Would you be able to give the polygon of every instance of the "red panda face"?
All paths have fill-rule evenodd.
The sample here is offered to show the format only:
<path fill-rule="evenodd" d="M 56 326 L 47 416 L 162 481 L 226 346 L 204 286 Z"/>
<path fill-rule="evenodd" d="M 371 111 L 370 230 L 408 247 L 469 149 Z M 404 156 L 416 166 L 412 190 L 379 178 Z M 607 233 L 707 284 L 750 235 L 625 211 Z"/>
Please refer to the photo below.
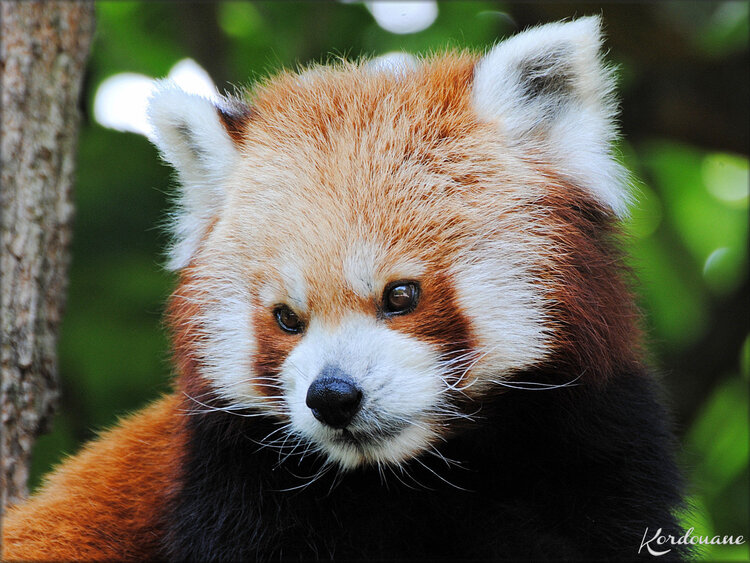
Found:
<path fill-rule="evenodd" d="M 539 52 L 523 43 L 523 34 L 495 48 L 485 59 L 453 54 L 391 69 L 366 64 L 313 69 L 300 76 L 282 75 L 255 91 L 251 107 L 234 102 L 220 108 L 165 86 L 152 103 L 152 118 L 161 150 L 176 167 L 186 187 L 176 224 L 172 266 L 185 269 L 173 314 L 178 352 L 190 357 L 200 380 L 232 410 L 249 409 L 278 419 L 280 431 L 268 441 L 319 452 L 345 469 L 364 464 L 398 463 L 429 450 L 517 372 L 547 360 L 566 339 L 555 328 L 561 324 L 560 259 L 576 240 L 576 229 L 553 215 L 557 192 L 568 188 L 598 209 L 609 205 L 618 212 L 621 200 L 612 186 L 620 169 L 609 158 L 610 123 L 607 75 L 598 62 L 598 21 L 591 19 L 546 28 L 554 40 Z M 570 128 L 576 117 L 597 123 L 599 136 L 590 142 Z M 558 161 L 572 149 L 582 152 L 559 172 Z"/>
<path fill-rule="evenodd" d="M 203 373 L 233 405 L 254 405 L 288 423 L 288 434 L 319 449 L 346 468 L 362 463 L 398 462 L 428 448 L 450 428 L 450 421 L 466 416 L 459 404 L 466 397 L 481 395 L 490 380 L 533 363 L 544 355 L 543 292 L 533 281 L 535 235 L 523 236 L 510 227 L 516 198 L 508 182 L 497 182 L 510 202 L 491 211 L 476 195 L 458 193 L 456 174 L 487 176 L 499 166 L 491 155 L 461 170 L 436 170 L 431 162 L 403 162 L 405 145 L 414 141 L 405 125 L 402 137 L 390 133 L 387 147 L 367 147 L 354 123 L 321 146 L 296 146 L 274 155 L 249 140 L 231 182 L 235 185 L 191 266 L 191 280 L 206 296 L 201 317 Z M 314 385 L 327 380 L 329 384 L 320 405 L 315 406 Z M 352 406 L 335 387 L 348 386 L 358 399 Z M 412 116 L 384 113 L 383 126 Z M 369 142 L 385 142 L 380 133 Z"/>

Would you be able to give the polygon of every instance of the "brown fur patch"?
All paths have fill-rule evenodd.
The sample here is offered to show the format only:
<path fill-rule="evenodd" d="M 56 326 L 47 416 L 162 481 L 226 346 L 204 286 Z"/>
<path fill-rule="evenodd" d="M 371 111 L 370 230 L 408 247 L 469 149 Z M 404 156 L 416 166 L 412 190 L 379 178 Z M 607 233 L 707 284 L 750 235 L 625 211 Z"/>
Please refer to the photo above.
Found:
<path fill-rule="evenodd" d="M 415 310 L 408 314 L 390 317 L 385 321 L 390 328 L 413 336 L 434 346 L 439 352 L 442 360 L 451 362 L 451 368 L 448 372 L 448 376 L 461 377 L 472 360 L 471 354 L 476 348 L 476 340 L 472 333 L 471 322 L 464 314 L 458 305 L 452 282 L 447 274 L 440 272 L 425 275 L 422 280 L 420 298 Z"/>
<path fill-rule="evenodd" d="M 555 330 L 554 352 L 550 360 L 557 368 L 566 368 L 564 372 L 606 378 L 621 369 L 637 363 L 642 355 L 640 322 L 640 315 L 623 275 L 624 271 L 624 256 L 619 244 L 619 231 L 613 215 L 595 203 L 588 194 L 550 174 L 547 195 L 538 203 L 551 209 L 548 237 L 554 250 L 550 257 L 551 265 L 548 271 L 537 273 L 545 280 L 551 290 L 551 301 L 549 307 Z"/>
<path fill-rule="evenodd" d="M 284 332 L 278 325 L 272 310 L 267 309 L 257 304 L 255 308 L 252 320 L 256 343 L 256 352 L 253 361 L 253 387 L 260 396 L 278 396 L 281 392 L 278 383 L 278 376 L 281 365 L 288 355 L 299 342 L 303 335 Z"/>
<path fill-rule="evenodd" d="M 217 107 L 217 113 L 223 126 L 229 135 L 236 144 L 241 144 L 247 133 L 248 126 L 255 113 L 252 107 L 248 106 L 241 102 L 235 100 L 231 107 L 223 108 Z"/>
<path fill-rule="evenodd" d="M 191 267 L 187 267 L 181 272 L 180 281 L 177 287 L 170 297 L 166 313 L 166 321 L 172 337 L 172 356 L 178 375 L 179 389 L 191 397 L 196 398 L 207 403 L 212 396 L 208 383 L 199 374 L 200 357 L 197 351 L 198 345 L 202 338 L 200 331 L 201 304 L 202 292 Z"/>

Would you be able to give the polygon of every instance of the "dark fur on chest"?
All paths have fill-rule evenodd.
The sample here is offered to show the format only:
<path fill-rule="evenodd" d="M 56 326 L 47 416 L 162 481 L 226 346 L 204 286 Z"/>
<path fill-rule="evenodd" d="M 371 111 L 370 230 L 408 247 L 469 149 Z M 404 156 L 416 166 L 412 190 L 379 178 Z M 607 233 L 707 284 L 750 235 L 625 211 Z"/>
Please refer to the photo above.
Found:
<path fill-rule="evenodd" d="M 673 458 L 673 440 L 654 383 L 643 374 L 620 374 L 605 384 L 583 383 L 574 387 L 540 391 L 510 390 L 483 406 L 474 423 L 437 448 L 447 457 L 462 464 L 454 468 L 430 454 L 382 476 L 373 468 L 337 475 L 335 468 L 308 486 L 300 488 L 321 467 L 322 459 L 292 456 L 279 466 L 279 453 L 256 443 L 276 427 L 270 421 L 215 412 L 187 417 L 190 433 L 179 489 L 168 511 L 169 518 L 162 556 L 177 560 L 252 560 L 367 559 L 371 560 L 636 559 L 646 527 L 677 535 L 681 533 L 672 512 L 681 503 L 681 480 Z M 523 380 L 540 380 L 545 374 L 525 374 Z M 676 548 L 665 557 L 685 557 Z"/>

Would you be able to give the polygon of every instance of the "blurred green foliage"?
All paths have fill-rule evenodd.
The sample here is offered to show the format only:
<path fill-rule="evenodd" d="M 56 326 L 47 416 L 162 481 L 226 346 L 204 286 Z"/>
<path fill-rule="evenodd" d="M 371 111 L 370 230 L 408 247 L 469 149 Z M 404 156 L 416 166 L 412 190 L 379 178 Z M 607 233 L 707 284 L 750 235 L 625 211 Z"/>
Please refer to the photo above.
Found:
<path fill-rule="evenodd" d="M 174 179 L 144 137 L 103 129 L 90 118 L 94 92 L 102 80 L 121 71 L 161 77 L 181 58 L 192 57 L 212 74 L 220 89 L 246 85 L 282 67 L 399 50 L 422 53 L 447 47 L 483 48 L 526 25 L 583 14 L 602 13 L 609 37 L 610 58 L 619 64 L 623 105 L 621 157 L 633 173 L 637 203 L 626 225 L 628 248 L 637 277 L 654 364 L 664 369 L 664 382 L 671 395 L 690 484 L 690 507 L 682 516 L 698 535 L 748 535 L 748 382 L 750 378 L 750 340 L 747 321 L 748 255 L 748 190 L 747 113 L 735 98 L 746 96 L 748 44 L 748 6 L 747 2 L 697 3 L 677 2 L 631 5 L 510 4 L 494 2 L 440 2 L 438 20 L 423 32 L 400 36 L 382 30 L 362 3 L 229 2 L 213 4 L 134 2 L 99 2 L 97 30 L 85 87 L 84 122 L 81 130 L 76 191 L 77 212 L 68 304 L 60 341 L 60 368 L 63 390 L 62 407 L 51 434 L 41 437 L 35 451 L 32 486 L 37 486 L 43 473 L 100 429 L 169 389 L 170 371 L 168 344 L 160 319 L 174 279 L 161 266 L 166 237 L 158 225 L 164 220 Z M 748 545 L 711 547 L 702 552 L 704 559 L 748 559 Z"/>

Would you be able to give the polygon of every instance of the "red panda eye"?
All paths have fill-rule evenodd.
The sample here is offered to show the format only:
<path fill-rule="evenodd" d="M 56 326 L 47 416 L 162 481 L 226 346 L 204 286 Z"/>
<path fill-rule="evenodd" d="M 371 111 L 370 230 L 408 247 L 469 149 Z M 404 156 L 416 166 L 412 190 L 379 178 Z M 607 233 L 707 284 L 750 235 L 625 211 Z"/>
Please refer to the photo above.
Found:
<path fill-rule="evenodd" d="M 274 313 L 278 324 L 285 332 L 294 333 L 301 333 L 304 329 L 304 324 L 297 314 L 285 305 L 280 305 L 275 308 Z"/>
<path fill-rule="evenodd" d="M 386 314 L 395 315 L 405 314 L 413 311 L 416 306 L 419 296 L 419 285 L 415 282 L 394 282 L 386 287 L 384 294 L 383 305 Z"/>

